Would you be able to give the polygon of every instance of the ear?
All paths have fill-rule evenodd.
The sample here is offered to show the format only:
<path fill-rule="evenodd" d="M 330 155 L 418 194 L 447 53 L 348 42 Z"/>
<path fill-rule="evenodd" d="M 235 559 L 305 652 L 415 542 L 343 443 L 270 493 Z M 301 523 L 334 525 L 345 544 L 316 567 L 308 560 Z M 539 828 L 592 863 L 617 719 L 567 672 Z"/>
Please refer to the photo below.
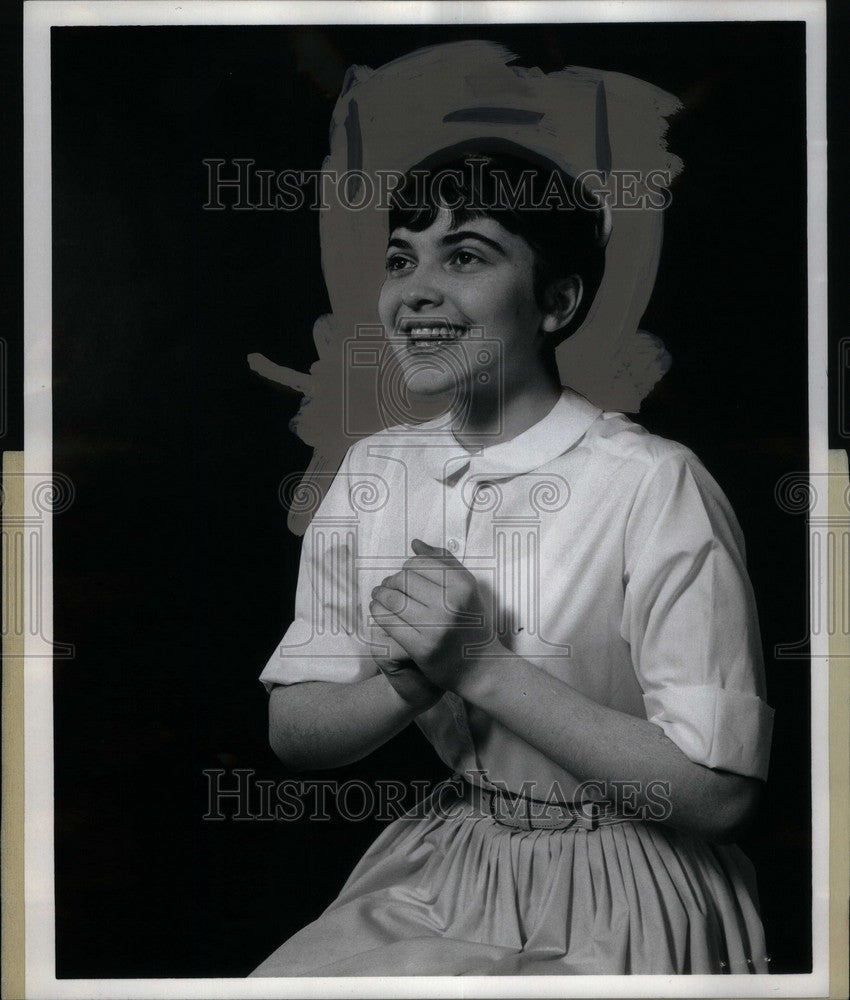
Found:
<path fill-rule="evenodd" d="M 583 283 L 580 275 L 573 275 L 557 279 L 550 284 L 546 291 L 544 299 L 545 310 L 540 327 L 541 331 L 546 334 L 554 333 L 567 325 L 575 314 L 581 302 L 583 294 Z"/>

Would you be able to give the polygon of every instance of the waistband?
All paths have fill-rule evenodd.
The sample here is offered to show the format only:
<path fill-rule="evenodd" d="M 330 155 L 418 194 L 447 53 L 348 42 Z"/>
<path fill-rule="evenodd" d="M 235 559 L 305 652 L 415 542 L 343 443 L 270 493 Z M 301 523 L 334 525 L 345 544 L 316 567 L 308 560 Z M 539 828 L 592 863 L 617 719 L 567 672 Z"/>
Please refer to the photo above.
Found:
<path fill-rule="evenodd" d="M 460 775 L 456 775 L 448 782 L 455 787 L 457 795 L 465 800 L 478 813 L 491 817 L 500 825 L 519 830 L 563 830 L 572 828 L 594 830 L 601 826 L 633 821 L 629 817 L 616 813 L 613 802 L 605 800 L 574 802 L 549 802 L 528 798 L 495 786 L 489 787 L 471 783 Z"/>

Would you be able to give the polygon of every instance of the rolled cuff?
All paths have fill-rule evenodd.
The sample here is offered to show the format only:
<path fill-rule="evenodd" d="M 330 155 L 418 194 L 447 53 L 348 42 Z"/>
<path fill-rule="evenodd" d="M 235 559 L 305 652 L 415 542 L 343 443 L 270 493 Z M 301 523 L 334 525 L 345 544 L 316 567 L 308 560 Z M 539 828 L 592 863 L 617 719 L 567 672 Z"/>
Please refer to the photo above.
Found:
<path fill-rule="evenodd" d="M 692 760 L 705 766 L 765 780 L 767 776 L 773 724 L 774 710 L 755 694 L 707 686 L 679 686 L 663 688 L 643 695 L 648 720 L 661 727 L 667 736 Z"/>
<path fill-rule="evenodd" d="M 376 674 L 378 669 L 369 652 L 370 647 L 356 636 L 345 632 L 317 634 L 309 623 L 297 618 L 292 624 L 260 675 L 259 679 L 269 693 L 275 685 L 286 685 L 308 681 L 328 681 L 338 683 L 355 683 Z"/>

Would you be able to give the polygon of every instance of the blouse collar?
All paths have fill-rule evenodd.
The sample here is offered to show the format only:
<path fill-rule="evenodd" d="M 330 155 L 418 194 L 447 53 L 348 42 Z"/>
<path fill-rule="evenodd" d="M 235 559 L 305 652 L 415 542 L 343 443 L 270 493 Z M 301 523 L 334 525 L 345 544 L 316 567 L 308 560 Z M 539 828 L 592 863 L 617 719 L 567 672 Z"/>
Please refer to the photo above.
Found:
<path fill-rule="evenodd" d="M 423 450 L 420 454 L 428 467 L 428 472 L 436 479 L 445 482 L 468 467 L 471 475 L 502 479 L 530 472 L 546 464 L 572 448 L 583 436 L 603 411 L 573 390 L 563 387 L 560 397 L 548 414 L 539 421 L 512 439 L 470 453 L 459 444 L 448 429 L 440 436 L 443 447 Z M 433 421 L 419 427 L 425 434 L 438 423 Z"/>

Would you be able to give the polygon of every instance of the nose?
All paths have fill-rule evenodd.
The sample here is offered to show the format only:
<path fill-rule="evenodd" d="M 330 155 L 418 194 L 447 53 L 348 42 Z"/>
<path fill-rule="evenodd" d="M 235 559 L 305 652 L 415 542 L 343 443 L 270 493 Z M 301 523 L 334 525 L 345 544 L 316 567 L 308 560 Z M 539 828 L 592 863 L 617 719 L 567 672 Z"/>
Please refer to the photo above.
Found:
<path fill-rule="evenodd" d="M 438 283 L 430 272 L 420 265 L 412 275 L 408 278 L 402 291 L 402 302 L 406 307 L 416 310 L 441 304 L 443 300 L 443 294 Z"/>

